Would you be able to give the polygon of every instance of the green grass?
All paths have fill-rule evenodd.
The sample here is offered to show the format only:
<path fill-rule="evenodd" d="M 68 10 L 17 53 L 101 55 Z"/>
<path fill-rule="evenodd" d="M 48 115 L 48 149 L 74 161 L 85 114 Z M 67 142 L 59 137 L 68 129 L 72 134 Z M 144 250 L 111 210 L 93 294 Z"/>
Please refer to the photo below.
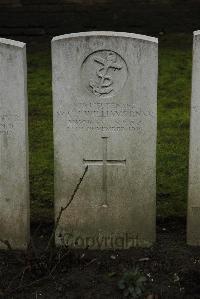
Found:
<path fill-rule="evenodd" d="M 189 136 L 189 113 L 191 88 L 192 48 L 192 40 L 187 35 L 181 35 L 173 36 L 163 37 L 160 42 L 159 61 L 158 99 L 158 136 L 157 159 L 157 196 L 158 214 L 165 217 L 170 216 L 182 216 L 186 214 L 187 194 L 188 166 Z"/>
<path fill-rule="evenodd" d="M 29 136 L 30 158 L 30 182 L 31 204 L 31 213 L 32 219 L 37 221 L 41 219 L 44 220 L 52 220 L 53 214 L 53 130 L 52 107 L 51 78 L 51 64 L 50 51 L 45 50 L 44 52 L 37 52 L 31 53 L 28 57 L 28 82 L 29 104 Z"/>
<path fill-rule="evenodd" d="M 189 131 L 189 108 L 191 81 L 191 64 L 192 42 L 191 37 L 183 34 L 164 36 L 160 38 L 159 57 L 158 107 L 158 136 L 157 159 L 157 203 L 158 209 L 157 214 L 164 217 L 177 216 L 182 216 L 186 214 L 187 189 L 188 155 Z M 40 51 L 31 52 L 28 56 L 28 81 L 29 103 L 29 121 L 30 155 L 30 176 L 31 208 L 32 220 L 36 221 L 43 220 L 49 221 L 53 219 L 53 143 L 51 77 L 51 63 L 50 50 Z"/>

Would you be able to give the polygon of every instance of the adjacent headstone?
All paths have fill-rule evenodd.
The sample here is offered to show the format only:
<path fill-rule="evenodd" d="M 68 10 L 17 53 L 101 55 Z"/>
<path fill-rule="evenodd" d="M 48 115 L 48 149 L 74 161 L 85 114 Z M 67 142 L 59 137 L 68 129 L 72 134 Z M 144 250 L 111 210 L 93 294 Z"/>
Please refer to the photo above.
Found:
<path fill-rule="evenodd" d="M 53 76 L 54 134 L 55 156 L 55 198 L 56 220 L 60 211 L 68 202 L 84 170 L 88 165 L 88 171 L 72 203 L 63 213 L 56 234 L 56 245 L 68 244 L 70 246 L 95 248 L 99 249 L 126 248 L 134 246 L 150 246 L 155 240 L 156 178 L 156 165 L 157 79 L 157 38 L 127 33 L 105 32 L 90 32 L 73 34 L 55 37 L 52 42 Z"/>
<path fill-rule="evenodd" d="M 29 200 L 28 165 L 28 144 L 27 101 L 27 82 L 26 59 L 26 47 L 24 43 L 14 41 L 2 38 L 0 38 L 0 248 L 6 248 L 6 243 L 11 245 L 13 249 L 26 249 L 29 236 Z"/>
<path fill-rule="evenodd" d="M 191 110 L 190 129 L 190 143 L 189 166 L 189 180 L 188 203 L 187 231 L 187 244 L 192 245 L 200 246 L 200 129 L 199 131 L 200 125 L 200 68 L 200 31 L 194 32 L 193 47 L 193 60 L 192 83 Z"/>

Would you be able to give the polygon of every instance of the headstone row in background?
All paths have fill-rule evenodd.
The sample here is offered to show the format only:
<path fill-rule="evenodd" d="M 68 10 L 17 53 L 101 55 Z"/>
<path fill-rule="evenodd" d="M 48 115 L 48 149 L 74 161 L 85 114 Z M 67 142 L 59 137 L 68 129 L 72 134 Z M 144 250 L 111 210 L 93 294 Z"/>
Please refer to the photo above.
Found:
<path fill-rule="evenodd" d="M 74 246 L 79 242 L 79 246 L 104 249 L 117 248 L 120 243 L 124 249 L 134 246 L 151 246 L 155 240 L 156 214 L 156 155 L 158 43 L 156 38 L 126 33 L 104 32 L 90 32 L 65 35 L 54 38 L 52 42 L 54 133 L 55 163 L 55 217 L 57 218 L 61 208 L 66 205 L 84 169 L 88 166 L 88 170 L 74 200 L 61 217 L 56 234 L 56 244 Z M 5 239 L 16 249 L 25 249 L 29 241 L 29 212 L 28 147 L 26 56 L 25 44 L 5 39 L 0 39 L 0 207 L 0 248 L 6 248 Z M 200 140 L 198 130 L 200 108 L 198 83 L 200 76 L 200 36 L 197 31 L 194 38 L 194 55 L 191 129 L 188 222 L 188 243 L 192 245 L 200 245 L 199 237 L 200 211 Z"/>
<path fill-rule="evenodd" d="M 200 83 L 199 85 L 200 79 L 200 31 L 194 32 L 193 49 L 193 59 L 192 82 L 192 87 L 191 108 L 190 131 L 190 140 L 189 163 L 189 175 L 188 198 L 188 206 L 187 229 L 187 241 L 189 245 L 193 245 L 200 246 Z"/>
<path fill-rule="evenodd" d="M 27 91 L 27 74 L 26 51 L 26 47 L 24 43 L 14 41 L 1 38 L 0 41 L 0 241 L 0 248 L 4 248 L 7 246 L 2 242 L 7 240 L 13 248 L 20 249 L 26 249 L 29 238 L 29 212 L 30 214 L 29 199 L 28 146 L 28 126 Z"/>

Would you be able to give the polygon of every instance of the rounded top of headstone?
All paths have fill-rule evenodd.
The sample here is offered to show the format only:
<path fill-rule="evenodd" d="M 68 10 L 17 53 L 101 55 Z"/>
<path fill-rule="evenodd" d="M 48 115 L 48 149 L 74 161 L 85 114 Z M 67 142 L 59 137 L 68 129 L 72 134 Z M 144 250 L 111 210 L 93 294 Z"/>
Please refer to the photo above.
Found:
<path fill-rule="evenodd" d="M 26 45 L 25 43 L 9 39 L 4 38 L 0 38 L 0 44 L 3 44 L 13 46 L 20 48 L 24 48 Z"/>
<path fill-rule="evenodd" d="M 57 36 L 52 39 L 52 42 L 61 40 L 66 39 L 82 37 L 95 37 L 93 36 L 101 37 L 99 36 L 106 37 L 120 37 L 129 38 L 147 41 L 149 42 L 158 43 L 158 39 L 157 38 L 139 34 L 130 33 L 122 32 L 104 31 L 92 31 L 90 32 L 84 32 L 74 33 Z"/>
<path fill-rule="evenodd" d="M 193 34 L 194 36 L 199 35 L 200 35 L 200 30 L 196 30 L 198 31 L 194 31 Z"/>

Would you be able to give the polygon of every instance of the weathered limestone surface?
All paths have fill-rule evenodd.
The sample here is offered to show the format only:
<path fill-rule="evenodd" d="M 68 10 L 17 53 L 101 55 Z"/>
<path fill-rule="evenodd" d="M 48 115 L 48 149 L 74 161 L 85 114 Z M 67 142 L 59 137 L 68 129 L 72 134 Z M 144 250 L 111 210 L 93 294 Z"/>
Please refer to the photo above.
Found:
<path fill-rule="evenodd" d="M 0 38 L 0 240 L 8 240 L 13 249 L 25 249 L 29 238 L 29 196 L 28 163 L 28 150 L 27 95 L 27 81 L 26 58 L 26 47 L 24 43 L 14 41 L 2 38 Z M 0 241 L 0 248 L 5 248 L 4 244 Z"/>
<path fill-rule="evenodd" d="M 55 208 L 57 217 L 60 210 L 68 201 L 86 166 L 90 166 L 86 176 L 72 203 L 62 216 L 56 235 L 56 245 L 62 244 L 63 240 L 71 246 L 97 248 L 127 248 L 133 246 L 150 246 L 155 240 L 156 180 L 156 157 L 157 83 L 157 39 L 150 37 L 134 34 L 110 32 L 89 32 L 55 37 L 52 42 L 53 78 L 54 132 L 55 160 Z"/>
<path fill-rule="evenodd" d="M 192 83 L 191 110 L 190 127 L 190 143 L 189 166 L 189 180 L 188 203 L 188 207 L 187 230 L 187 241 L 189 245 L 195 245 L 200 246 L 200 129 L 200 83 L 199 85 L 200 79 L 200 31 L 194 31 L 193 48 L 193 60 Z"/>

